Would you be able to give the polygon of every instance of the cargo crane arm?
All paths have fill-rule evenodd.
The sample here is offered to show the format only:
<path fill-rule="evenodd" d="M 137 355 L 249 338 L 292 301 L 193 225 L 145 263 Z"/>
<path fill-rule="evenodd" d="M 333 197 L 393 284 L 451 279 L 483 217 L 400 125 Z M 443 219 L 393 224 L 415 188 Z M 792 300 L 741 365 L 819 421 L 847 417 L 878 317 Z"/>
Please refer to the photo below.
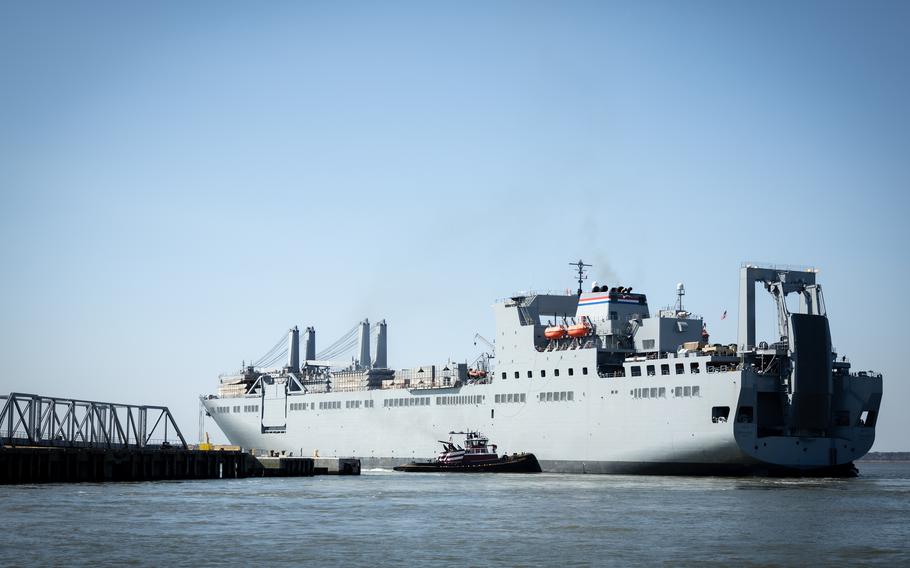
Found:
<path fill-rule="evenodd" d="M 765 282 L 766 289 L 774 298 L 776 302 L 778 314 L 778 322 L 780 341 L 785 343 L 789 346 L 791 345 L 789 324 L 790 316 L 786 303 L 786 296 L 787 292 L 782 281 Z"/>
<path fill-rule="evenodd" d="M 484 337 L 478 333 L 475 333 L 474 340 L 474 344 L 476 347 L 478 339 L 479 340 L 489 347 L 490 351 L 490 358 L 495 358 L 495 345 Z"/>

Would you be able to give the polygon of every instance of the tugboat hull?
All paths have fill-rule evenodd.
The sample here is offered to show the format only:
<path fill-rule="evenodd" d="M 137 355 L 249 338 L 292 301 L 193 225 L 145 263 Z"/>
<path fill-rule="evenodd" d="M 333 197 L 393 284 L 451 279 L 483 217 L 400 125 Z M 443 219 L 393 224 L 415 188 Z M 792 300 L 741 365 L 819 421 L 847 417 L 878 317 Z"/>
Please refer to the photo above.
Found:
<path fill-rule="evenodd" d="M 442 472 L 465 473 L 541 473 L 541 468 L 534 454 L 528 453 L 512 456 L 504 456 L 494 461 L 469 464 L 462 463 L 454 464 L 446 464 L 438 462 L 416 462 L 394 467 L 394 471 L 413 472 Z"/>

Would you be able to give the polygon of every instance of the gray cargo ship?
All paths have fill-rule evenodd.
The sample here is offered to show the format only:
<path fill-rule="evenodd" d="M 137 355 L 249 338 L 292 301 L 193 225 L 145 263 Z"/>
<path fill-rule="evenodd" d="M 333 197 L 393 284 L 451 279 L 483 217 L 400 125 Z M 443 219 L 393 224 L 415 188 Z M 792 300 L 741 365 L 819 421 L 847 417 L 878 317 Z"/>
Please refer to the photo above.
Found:
<path fill-rule="evenodd" d="M 301 455 L 360 457 L 365 467 L 389 467 L 435 456 L 435 443 L 443 433 L 466 427 L 482 430 L 509 452 L 534 452 L 544 472 L 709 474 L 722 473 L 844 473 L 854 472 L 852 463 L 871 449 L 882 393 L 882 375 L 872 372 L 853 372 L 846 358 L 833 351 L 822 292 L 814 269 L 745 264 L 741 266 L 738 344 L 711 344 L 702 319 L 683 308 L 684 287 L 677 285 L 677 305 L 651 313 L 646 296 L 626 287 L 593 286 L 583 292 L 586 264 L 578 261 L 578 292 L 559 294 L 521 293 L 495 303 L 496 347 L 473 363 L 450 363 L 393 370 L 386 365 L 387 328 L 384 321 L 372 326 L 366 320 L 317 356 L 314 328 L 306 328 L 301 342 L 297 328 L 290 330 L 286 348 L 278 344 L 257 364 L 244 365 L 240 373 L 220 377 L 219 393 L 201 398 L 204 407 L 234 445 Z M 779 334 L 772 342 L 756 341 L 755 302 L 757 289 L 768 292 L 776 302 Z M 356 344 L 358 357 L 342 363 L 331 358 Z M 785 297 L 797 294 L 799 310 L 790 314 Z M 282 368 L 264 364 L 278 357 L 287 362 Z"/>

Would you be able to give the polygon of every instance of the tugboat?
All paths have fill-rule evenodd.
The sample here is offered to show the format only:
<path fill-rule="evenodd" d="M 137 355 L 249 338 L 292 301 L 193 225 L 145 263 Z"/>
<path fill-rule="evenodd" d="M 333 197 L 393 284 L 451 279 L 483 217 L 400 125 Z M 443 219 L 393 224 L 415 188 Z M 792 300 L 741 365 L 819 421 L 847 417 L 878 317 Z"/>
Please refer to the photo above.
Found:
<path fill-rule="evenodd" d="M 467 432 L 450 432 L 450 434 L 465 435 L 464 448 L 450 441 L 439 440 L 444 449 L 433 461 L 423 462 L 416 462 L 394 467 L 394 471 L 415 472 L 456 472 L 499 473 L 538 473 L 542 469 L 533 453 L 526 453 L 498 456 L 496 444 L 489 444 L 489 439 L 477 430 Z"/>

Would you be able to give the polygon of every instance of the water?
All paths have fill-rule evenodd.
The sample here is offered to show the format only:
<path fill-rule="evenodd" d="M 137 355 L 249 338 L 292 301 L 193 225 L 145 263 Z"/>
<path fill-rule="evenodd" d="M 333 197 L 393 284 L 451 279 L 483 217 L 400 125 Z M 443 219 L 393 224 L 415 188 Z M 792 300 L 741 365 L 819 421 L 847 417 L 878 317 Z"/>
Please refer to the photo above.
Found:
<path fill-rule="evenodd" d="M 910 565 L 910 463 L 863 463 L 857 479 L 706 478 L 572 475 L 413 474 L 369 470 L 360 477 L 341 477 L 0 487 L 0 565 L 211 565 L 414 566 L 426 564 L 468 566 L 576 566 L 617 564 L 652 565 L 828 565 L 867 564 Z"/>

